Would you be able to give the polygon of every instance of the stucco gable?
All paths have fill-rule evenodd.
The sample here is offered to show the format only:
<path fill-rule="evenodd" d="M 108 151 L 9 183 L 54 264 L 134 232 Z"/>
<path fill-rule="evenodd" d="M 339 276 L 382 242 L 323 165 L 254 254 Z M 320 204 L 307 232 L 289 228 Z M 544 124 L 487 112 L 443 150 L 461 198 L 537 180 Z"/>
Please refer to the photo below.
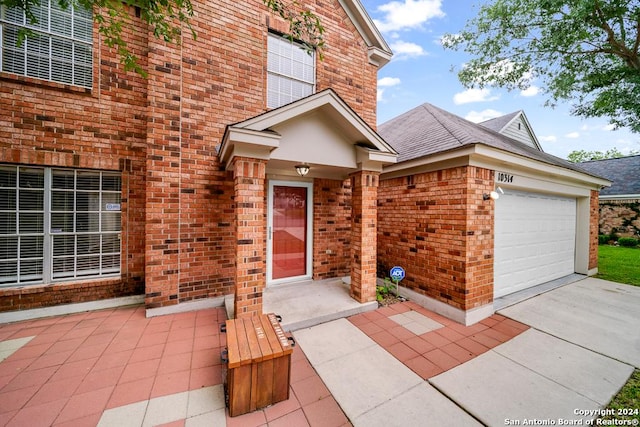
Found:
<path fill-rule="evenodd" d="M 227 127 L 220 150 L 221 160 L 228 164 L 233 156 L 239 155 L 267 159 L 276 164 L 286 162 L 306 162 L 335 169 L 381 169 L 382 165 L 396 163 L 397 152 L 360 117 L 331 88 L 318 93 Z"/>

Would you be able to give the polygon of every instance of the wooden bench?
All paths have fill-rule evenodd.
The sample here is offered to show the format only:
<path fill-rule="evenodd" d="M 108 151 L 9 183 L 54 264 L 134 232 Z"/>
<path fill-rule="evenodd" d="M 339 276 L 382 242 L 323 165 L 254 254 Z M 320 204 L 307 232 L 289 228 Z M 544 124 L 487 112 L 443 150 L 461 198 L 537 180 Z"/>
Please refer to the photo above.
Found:
<path fill-rule="evenodd" d="M 228 320 L 226 326 L 228 357 L 227 376 L 225 384 L 228 400 L 229 413 L 232 417 L 254 411 L 289 398 L 291 354 L 295 343 L 292 339 L 286 337 L 276 316 L 272 313 L 244 318 Z"/>

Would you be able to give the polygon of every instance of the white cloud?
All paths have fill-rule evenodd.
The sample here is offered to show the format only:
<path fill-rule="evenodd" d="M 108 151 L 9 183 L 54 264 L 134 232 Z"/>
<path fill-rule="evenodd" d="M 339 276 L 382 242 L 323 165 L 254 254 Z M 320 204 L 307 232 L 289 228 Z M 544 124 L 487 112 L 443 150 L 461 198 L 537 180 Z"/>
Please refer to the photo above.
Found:
<path fill-rule="evenodd" d="M 384 77 L 379 79 L 377 83 L 378 84 L 377 95 L 377 101 L 379 102 L 384 101 L 384 92 L 385 88 L 396 86 L 400 84 L 401 80 L 396 77 Z"/>
<path fill-rule="evenodd" d="M 419 45 L 414 43 L 398 40 L 390 45 L 391 49 L 394 54 L 393 60 L 406 59 L 412 57 L 417 57 L 427 55 L 427 52 Z"/>
<path fill-rule="evenodd" d="M 380 31 L 385 32 L 419 28 L 425 23 L 431 19 L 444 17 L 445 15 L 441 8 L 441 0 L 405 0 L 401 1 L 393 1 L 379 6 L 377 10 L 383 13 L 384 17 L 380 20 L 373 20 Z"/>
<path fill-rule="evenodd" d="M 484 121 L 504 115 L 503 113 L 492 109 L 487 109 L 479 112 L 473 111 L 469 112 L 464 118 L 475 123 L 479 123 Z"/>
<path fill-rule="evenodd" d="M 386 87 L 389 87 L 398 85 L 402 82 L 399 78 L 393 77 L 384 77 L 380 79 L 377 81 L 378 86 Z"/>
<path fill-rule="evenodd" d="M 616 138 L 613 143 L 613 147 L 617 147 L 622 154 L 626 155 L 630 155 L 632 151 L 636 153 L 640 151 L 640 143 L 634 138 L 627 138 L 624 137 L 620 138 Z"/>
<path fill-rule="evenodd" d="M 606 131 L 612 131 L 616 130 L 616 126 L 612 124 L 608 124 L 604 126 L 603 126 L 601 130 Z"/>
<path fill-rule="evenodd" d="M 524 97 L 531 97 L 535 96 L 540 92 L 540 88 L 534 85 L 530 85 L 527 89 L 520 91 L 520 95 Z"/>
<path fill-rule="evenodd" d="M 469 103 L 480 102 L 486 102 L 493 101 L 499 99 L 499 96 L 491 96 L 491 91 L 485 88 L 481 89 L 474 89 L 469 89 L 454 95 L 453 100 L 456 105 L 460 105 Z"/>
<path fill-rule="evenodd" d="M 572 132 L 571 132 L 565 135 L 566 138 L 575 139 L 580 137 L 580 133 L 576 131 Z"/>
<path fill-rule="evenodd" d="M 557 137 L 554 135 L 550 135 L 546 136 L 539 136 L 538 139 L 542 142 L 555 142 L 557 141 Z"/>

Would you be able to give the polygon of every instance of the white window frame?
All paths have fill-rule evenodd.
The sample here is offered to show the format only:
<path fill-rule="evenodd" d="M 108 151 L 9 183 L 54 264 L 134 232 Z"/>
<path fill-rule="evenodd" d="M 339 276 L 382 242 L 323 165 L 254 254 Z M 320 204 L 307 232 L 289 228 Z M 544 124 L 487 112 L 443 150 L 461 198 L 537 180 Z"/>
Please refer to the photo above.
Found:
<path fill-rule="evenodd" d="M 276 108 L 315 93 L 316 89 L 316 57 L 315 52 L 308 52 L 301 44 L 293 42 L 284 37 L 269 32 L 267 43 L 267 108 Z"/>
<path fill-rule="evenodd" d="M 121 240 L 121 177 L 119 173 L 111 172 L 9 165 L 0 164 L 1 169 L 13 169 L 16 174 L 15 188 L 0 185 L 0 189 L 10 192 L 15 191 L 15 209 L 6 209 L 1 211 L 8 219 L 15 211 L 15 233 L 0 234 L 0 245 L 6 244 L 9 249 L 11 239 L 15 239 L 17 247 L 16 252 L 17 258 L 8 257 L 0 259 L 0 287 L 36 285 L 97 278 L 116 277 L 120 276 L 122 259 Z M 20 233 L 20 213 L 41 214 L 42 232 Z M 43 188 L 20 188 L 20 172 L 40 169 L 43 173 Z M 43 192 L 43 210 L 21 209 L 20 204 L 21 191 L 33 193 L 39 190 Z M 21 251 L 21 244 L 25 238 L 42 237 L 42 251 L 25 254 Z M 55 188 L 53 177 L 58 171 L 73 178 L 73 188 Z M 41 260 L 41 274 L 33 273 L 29 275 L 21 274 L 21 263 Z M 98 189 L 91 190 L 78 187 L 78 176 L 87 176 L 98 180 Z M 71 229 L 54 228 L 55 216 L 71 218 Z M 72 206 L 61 209 L 56 207 L 53 199 L 63 195 L 71 195 L 70 199 L 62 198 L 56 200 L 71 200 Z M 91 217 L 95 220 L 93 230 L 80 230 L 81 219 L 86 219 Z M 115 188 L 105 189 L 107 177 L 115 179 Z M 16 261 L 16 275 L 9 275 L 10 263 Z M 67 239 L 62 251 L 57 250 L 56 241 Z M 79 205 L 82 200 L 94 203 L 83 210 Z M 85 242 L 98 242 L 97 246 L 89 247 Z M 59 270 L 59 265 L 63 265 L 63 271 Z"/>
<path fill-rule="evenodd" d="M 3 43 L 3 26 L 1 21 L 0 24 L 0 69 L 4 68 L 3 67 Z"/>
<path fill-rule="evenodd" d="M 15 18 L 19 14 L 4 6 L 0 6 L 0 71 L 11 73 L 53 82 L 89 88 L 93 87 L 93 29 L 92 12 L 87 10 L 78 12 L 70 5 L 66 12 L 51 6 L 58 0 L 41 0 L 41 6 L 33 5 L 34 14 L 41 17 L 42 21 L 32 25 L 28 22 L 25 14 L 21 11 L 21 17 Z M 16 43 L 19 29 L 26 29 L 31 32 L 19 47 Z M 68 51 L 57 50 L 55 45 L 64 46 Z M 11 59 L 15 59 L 13 66 L 4 63 Z M 63 34 L 59 28 L 67 28 L 69 34 Z M 10 33 L 15 35 L 10 38 Z"/>

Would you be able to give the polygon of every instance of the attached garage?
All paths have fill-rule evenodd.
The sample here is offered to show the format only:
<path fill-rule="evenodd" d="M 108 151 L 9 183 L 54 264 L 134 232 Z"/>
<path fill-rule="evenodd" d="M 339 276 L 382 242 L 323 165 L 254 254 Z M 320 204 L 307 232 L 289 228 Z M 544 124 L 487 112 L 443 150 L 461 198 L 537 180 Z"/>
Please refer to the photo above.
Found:
<path fill-rule="evenodd" d="M 494 297 L 499 297 L 528 288 L 574 273 L 575 269 L 576 223 L 576 199 L 545 194 L 507 190 L 495 203 L 494 268 Z"/>
<path fill-rule="evenodd" d="M 400 289 L 409 299 L 443 315 L 467 325 L 477 322 L 494 313 L 496 307 L 516 301 L 519 296 L 516 292 L 527 289 L 527 294 L 548 288 L 539 285 L 567 276 L 574 278 L 597 273 L 597 224 L 598 190 L 610 184 L 608 180 L 589 174 L 576 165 L 543 152 L 537 144 L 523 142 L 469 121 L 429 104 L 423 104 L 378 127 L 378 132 L 398 153 L 398 163 L 383 167 L 378 190 L 377 264 L 380 276 L 387 275 L 390 268 L 399 265 L 405 267 L 406 275 Z M 497 303 L 494 299 L 510 295 Z"/>

